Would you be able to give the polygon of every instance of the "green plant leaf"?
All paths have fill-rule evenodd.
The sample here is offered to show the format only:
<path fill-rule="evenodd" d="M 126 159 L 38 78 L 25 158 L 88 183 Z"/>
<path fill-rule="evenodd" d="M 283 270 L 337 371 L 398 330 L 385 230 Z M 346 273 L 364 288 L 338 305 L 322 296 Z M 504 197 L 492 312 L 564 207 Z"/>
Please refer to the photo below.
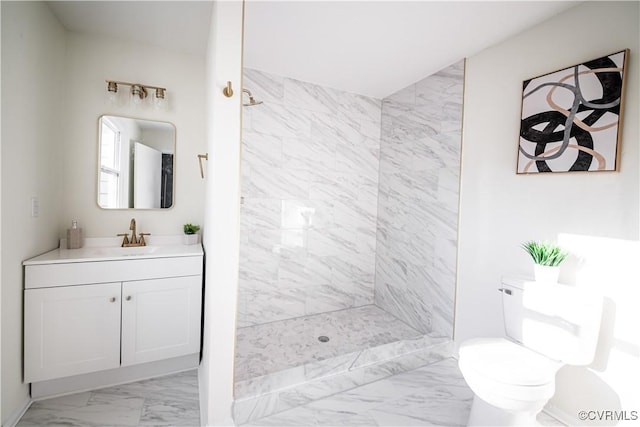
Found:
<path fill-rule="evenodd" d="M 540 265 L 549 266 L 558 266 L 567 258 L 568 253 L 560 247 L 550 242 L 542 241 L 544 242 L 528 241 L 521 244 L 522 248 L 528 253 L 529 253 L 535 263 Z"/>
<path fill-rule="evenodd" d="M 198 225 L 187 223 L 188 224 L 184 224 L 183 229 L 184 233 L 187 234 L 193 234 L 198 233 L 196 232 L 200 230 L 200 226 Z"/>

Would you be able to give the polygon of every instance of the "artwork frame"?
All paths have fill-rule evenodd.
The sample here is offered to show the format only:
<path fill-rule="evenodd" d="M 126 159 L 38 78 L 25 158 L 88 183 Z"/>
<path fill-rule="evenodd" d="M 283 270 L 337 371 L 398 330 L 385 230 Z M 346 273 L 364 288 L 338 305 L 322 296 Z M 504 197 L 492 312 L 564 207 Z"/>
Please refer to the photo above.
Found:
<path fill-rule="evenodd" d="M 522 84 L 521 117 L 516 174 L 526 174 L 568 172 L 618 171 L 620 164 L 620 150 L 629 48 L 623 50 L 526 80 Z"/>

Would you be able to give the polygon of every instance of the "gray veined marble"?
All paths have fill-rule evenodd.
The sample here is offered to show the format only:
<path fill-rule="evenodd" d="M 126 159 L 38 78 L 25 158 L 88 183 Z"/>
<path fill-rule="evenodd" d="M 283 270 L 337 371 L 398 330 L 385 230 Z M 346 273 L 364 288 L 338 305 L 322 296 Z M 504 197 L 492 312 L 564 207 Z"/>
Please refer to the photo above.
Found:
<path fill-rule="evenodd" d="M 245 131 L 243 134 L 243 159 L 247 163 L 255 166 L 272 167 L 276 168 L 285 166 L 283 155 L 284 138 L 272 135 L 256 133 Z"/>
<path fill-rule="evenodd" d="M 378 205 L 378 234 L 376 258 L 375 303 L 424 333 L 429 332 L 451 337 L 453 332 L 453 301 L 455 289 L 455 251 L 457 228 L 458 193 L 461 114 L 464 62 L 461 61 L 383 100 L 382 107 L 382 129 L 380 153 L 380 195 Z"/>
<path fill-rule="evenodd" d="M 292 106 L 290 107 L 284 104 L 280 104 L 273 102 L 265 102 L 257 106 L 251 107 L 251 130 L 258 133 L 282 137 L 295 137 L 306 138 L 310 137 L 311 125 L 311 113 Z"/>
<path fill-rule="evenodd" d="M 318 361 L 370 347 L 405 339 L 422 337 L 422 334 L 375 306 L 366 306 L 346 310 L 258 325 L 238 330 L 236 360 L 236 379 L 242 380 L 275 372 L 304 364 L 311 360 Z M 317 339 L 321 334 L 330 337 L 329 343 L 322 343 Z M 271 351 L 285 354 L 275 357 Z"/>
<path fill-rule="evenodd" d="M 331 311 L 373 303 L 374 296 L 375 253 L 377 218 L 377 199 L 381 102 L 374 99 L 250 69 L 245 69 L 245 84 L 263 104 L 243 109 L 248 118 L 243 124 L 243 161 L 240 266 L 240 302 L 238 324 L 245 326 Z"/>
<path fill-rule="evenodd" d="M 279 228 L 283 217 L 287 213 L 283 211 L 287 206 L 285 202 L 281 202 L 280 200 L 267 198 L 263 199 L 259 198 L 246 198 L 241 206 L 241 215 L 242 227 L 244 230 L 253 229 L 270 229 L 274 230 Z"/>
<path fill-rule="evenodd" d="M 284 83 L 285 103 L 290 106 L 317 112 L 329 113 L 333 112 L 338 102 L 339 92 L 336 90 L 324 87 L 314 84 L 289 78 L 285 78 Z"/>
<path fill-rule="evenodd" d="M 359 386 L 346 388 L 339 392 L 317 399 L 304 399 L 304 391 L 296 395 L 298 404 L 282 405 L 279 409 L 277 400 L 271 400 L 272 407 L 276 410 L 274 414 L 252 421 L 243 425 L 252 426 L 364 426 L 372 427 L 385 426 L 465 426 L 467 421 L 473 396 L 473 392 L 467 386 L 457 366 L 457 361 L 449 356 L 430 361 L 427 365 L 399 372 L 394 375 L 377 378 Z M 538 422 L 545 426 L 562 426 L 563 424 L 543 412 L 538 415 Z"/>
<path fill-rule="evenodd" d="M 85 392 L 34 402 L 16 425 L 20 427 L 65 426 L 91 427 L 96 426 L 200 426 L 198 382 L 196 369 L 186 372 Z"/>
<path fill-rule="evenodd" d="M 249 180 L 242 192 L 246 198 L 269 198 L 282 199 L 299 198 L 301 199 L 308 198 L 309 192 L 309 172 L 305 170 L 293 169 L 282 167 L 270 167 L 266 165 L 262 165 L 252 164 Z"/>
<path fill-rule="evenodd" d="M 261 396 L 255 399 L 237 400 L 234 408 L 236 425 L 267 426 L 395 426 L 464 425 L 471 401 L 471 394 L 457 368 L 457 362 L 450 357 L 451 349 L 446 342 L 430 347 L 434 350 L 415 351 L 383 363 L 373 363 L 343 374 L 337 374 Z M 193 370 L 177 374 L 113 387 L 34 402 L 17 425 L 21 427 L 68 426 L 90 427 L 95 426 L 199 426 L 197 371 Z M 564 426 L 544 412 L 538 416 L 538 421 L 544 426 Z M 318 372 L 330 373 L 341 365 L 337 359 L 331 364 L 317 364 Z M 390 343 L 395 348 L 401 344 Z"/>
<path fill-rule="evenodd" d="M 272 74 L 262 72 L 248 68 L 243 69 L 243 86 L 251 91 L 255 99 L 265 102 L 273 102 L 282 103 L 284 96 L 284 77 L 277 76 Z M 244 111 L 249 111 L 252 109 L 246 110 Z"/>
<path fill-rule="evenodd" d="M 448 249 L 456 244 L 463 65 L 461 61 L 381 101 L 255 70 L 245 70 L 246 85 L 266 103 L 251 109 L 250 118 L 243 125 L 243 195 L 245 202 L 242 212 L 242 254 L 240 267 L 242 307 L 238 321 L 243 326 L 352 307 L 373 301 L 421 331 L 452 336 L 455 253 Z M 252 238 L 265 230 L 274 232 L 271 242 Z"/>
<path fill-rule="evenodd" d="M 462 61 L 381 101 L 255 70 L 245 70 L 245 82 L 264 104 L 251 108 L 243 125 L 243 164 L 239 317 L 235 413 L 240 423 L 301 405 L 333 393 L 440 360 L 450 352 L 453 318 L 463 66 Z M 350 423 L 375 423 L 379 413 L 356 414 Z M 318 345 L 317 334 L 333 337 L 330 345 Z"/>
<path fill-rule="evenodd" d="M 448 338 L 424 335 L 388 313 L 373 305 L 365 306 L 251 326 L 238 329 L 237 341 L 234 419 L 240 424 L 317 400 L 335 393 L 438 361 L 452 355 L 452 343 Z M 323 293 L 339 295 L 341 290 L 333 289 Z M 329 342 L 319 342 L 318 336 L 329 337 Z M 323 299 L 319 298 L 313 304 L 323 304 Z"/>
<path fill-rule="evenodd" d="M 361 144 L 367 138 L 366 134 L 362 132 L 363 124 L 369 122 L 359 122 L 350 118 L 349 115 L 342 115 L 336 112 L 331 113 L 309 112 L 309 116 L 311 120 L 311 138 L 320 142 L 325 141 L 335 141 L 337 145 L 341 145 L 348 144 L 366 147 L 374 142 L 369 140 L 369 144 L 365 143 Z"/>
<path fill-rule="evenodd" d="M 249 424 L 254 426 L 289 425 L 349 426 L 354 425 L 379 426 L 418 426 L 441 425 L 460 426 L 465 425 L 473 395 L 459 373 L 455 359 L 447 358 L 427 366 L 391 376 L 317 400 L 271 416 L 260 419 Z"/>
<path fill-rule="evenodd" d="M 315 170 L 314 165 L 319 166 L 321 170 L 336 170 L 336 150 L 337 142 L 333 139 L 320 140 L 316 138 L 306 138 L 304 139 L 292 137 L 283 137 L 283 165 L 288 168 L 293 169 L 311 169 Z"/>

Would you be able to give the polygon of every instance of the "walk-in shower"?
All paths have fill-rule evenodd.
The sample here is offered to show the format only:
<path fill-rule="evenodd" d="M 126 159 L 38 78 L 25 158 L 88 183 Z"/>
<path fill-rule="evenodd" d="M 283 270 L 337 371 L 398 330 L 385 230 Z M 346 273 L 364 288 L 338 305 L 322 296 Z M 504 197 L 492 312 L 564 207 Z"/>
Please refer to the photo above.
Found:
<path fill-rule="evenodd" d="M 234 416 L 239 424 L 450 356 L 453 330 L 453 310 L 463 67 L 461 62 L 381 100 L 370 98 L 251 69 L 244 69 L 244 80 L 252 90 L 245 106 L 260 104 L 253 95 L 266 102 L 261 108 L 243 110 L 242 187 L 240 270 Z"/>

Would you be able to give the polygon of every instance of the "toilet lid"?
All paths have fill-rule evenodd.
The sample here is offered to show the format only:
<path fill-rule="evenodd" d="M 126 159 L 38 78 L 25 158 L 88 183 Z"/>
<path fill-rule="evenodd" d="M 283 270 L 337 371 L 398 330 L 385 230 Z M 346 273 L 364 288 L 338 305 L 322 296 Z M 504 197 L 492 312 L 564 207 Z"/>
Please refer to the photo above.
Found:
<path fill-rule="evenodd" d="M 475 339 L 464 342 L 460 348 L 460 362 L 477 373 L 502 383 L 515 385 L 538 386 L 553 383 L 558 366 L 557 362 L 515 343 L 504 339 Z"/>

